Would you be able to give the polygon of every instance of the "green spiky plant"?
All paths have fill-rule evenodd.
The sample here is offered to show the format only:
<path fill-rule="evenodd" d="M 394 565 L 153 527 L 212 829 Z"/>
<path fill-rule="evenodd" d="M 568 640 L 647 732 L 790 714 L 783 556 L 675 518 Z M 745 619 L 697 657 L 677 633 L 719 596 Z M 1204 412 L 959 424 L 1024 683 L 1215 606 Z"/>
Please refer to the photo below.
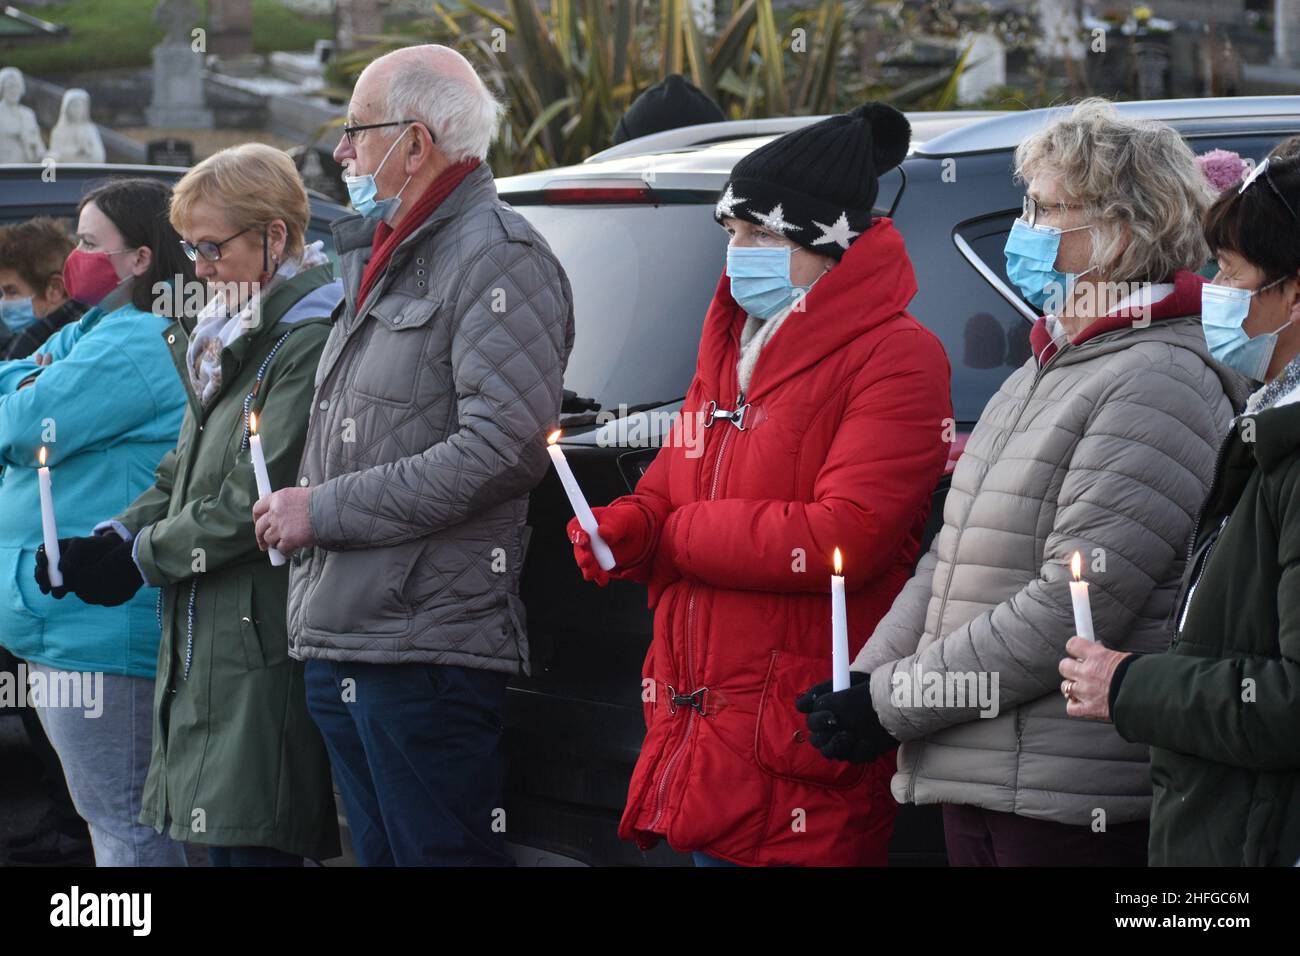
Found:
<path fill-rule="evenodd" d="M 338 59 L 331 74 L 338 84 L 348 87 L 368 62 L 386 51 L 415 43 L 441 42 L 465 54 L 509 104 L 507 119 L 491 160 L 498 174 L 576 163 L 608 144 L 619 119 L 638 93 L 671 73 L 682 73 L 719 103 L 730 119 L 832 112 L 852 104 L 841 103 L 841 52 L 856 5 L 823 0 L 815 7 L 779 16 L 771 0 L 732 0 L 715 35 L 707 36 L 696 22 L 688 0 L 507 0 L 505 12 L 492 11 L 471 0 L 434 0 L 428 15 L 408 23 L 404 32 L 365 38 L 373 45 Z"/>

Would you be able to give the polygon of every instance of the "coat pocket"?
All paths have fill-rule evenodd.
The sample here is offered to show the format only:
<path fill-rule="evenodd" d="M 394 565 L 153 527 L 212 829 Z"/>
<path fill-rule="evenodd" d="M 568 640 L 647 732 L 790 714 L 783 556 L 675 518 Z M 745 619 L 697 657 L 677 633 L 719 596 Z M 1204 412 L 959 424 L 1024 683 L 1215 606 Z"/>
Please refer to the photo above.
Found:
<path fill-rule="evenodd" d="M 35 608 L 39 606 L 37 602 L 47 600 L 46 596 L 41 594 L 35 579 L 35 549 L 0 547 L 0 580 L 11 583 L 0 605 L 5 611 L 23 618 L 32 619 L 44 617 Z"/>
<path fill-rule="evenodd" d="M 409 298 L 397 295 L 387 295 L 369 311 L 366 320 L 373 324 L 364 345 L 365 359 L 357 364 L 351 388 L 359 394 L 380 402 L 408 406 L 415 402 L 430 360 L 443 349 L 442 336 L 434 329 L 432 335 L 428 325 L 442 310 L 441 300 Z"/>
<path fill-rule="evenodd" d="M 255 615 L 252 596 L 252 580 L 250 574 L 240 574 L 237 584 L 239 627 L 248 670 L 260 669 L 266 667 L 266 658 L 261 640 L 257 619 Z"/>
<path fill-rule="evenodd" d="M 829 678 L 830 660 L 811 657 L 773 650 L 760 700 L 755 737 L 755 757 L 760 769 L 773 776 L 832 789 L 850 789 L 865 780 L 870 765 L 827 759 L 810 744 L 805 716 L 795 709 L 795 700 L 813 685 Z"/>
<path fill-rule="evenodd" d="M 426 542 L 422 537 L 394 547 L 334 552 L 316 550 L 316 581 L 306 599 L 305 618 L 307 628 L 318 633 L 341 635 L 403 634 L 410 628 L 412 611 L 405 594 L 413 566 Z"/>

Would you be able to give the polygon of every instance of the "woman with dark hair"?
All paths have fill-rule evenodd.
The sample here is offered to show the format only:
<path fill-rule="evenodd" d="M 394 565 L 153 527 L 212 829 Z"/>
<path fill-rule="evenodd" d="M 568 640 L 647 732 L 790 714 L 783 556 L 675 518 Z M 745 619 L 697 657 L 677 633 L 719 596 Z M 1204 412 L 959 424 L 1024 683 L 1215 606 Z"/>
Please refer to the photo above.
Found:
<path fill-rule="evenodd" d="M 50 471 L 55 519 L 64 531 L 90 530 L 101 516 L 120 511 L 152 483 L 155 466 L 176 441 L 186 399 L 161 337 L 168 322 L 148 309 L 158 290 L 195 275 L 166 216 L 171 189 L 155 180 L 114 180 L 82 198 L 75 246 L 63 267 L 64 284 L 72 297 L 92 307 L 80 320 L 64 327 L 29 359 L 0 362 L 0 462 L 5 472 L 0 495 L 0 642 L 28 664 L 29 698 L 59 756 L 77 811 L 89 824 L 97 865 L 185 865 L 182 846 L 138 822 L 150 751 L 154 677 L 160 634 L 155 612 L 156 592 L 146 589 L 114 607 L 95 607 L 75 601 L 50 601 L 42 596 L 32 570 L 44 559 L 38 474 L 41 453 Z M 78 559 L 72 547 L 62 560 Z"/>
<path fill-rule="evenodd" d="M 1110 722 L 1124 739 L 1150 747 L 1154 799 L 1151 818 L 1150 862 L 1154 865 L 1293 865 L 1300 856 L 1300 576 L 1300 264 L 1300 157 L 1265 160 L 1239 188 L 1223 193 L 1205 216 L 1205 236 L 1221 270 L 1213 283 L 1202 288 L 1202 323 L 1210 350 L 1217 359 L 1262 384 L 1233 423 L 1220 450 L 1211 492 L 1200 511 L 1173 619 L 1173 644 L 1164 654 L 1125 654 L 1074 636 L 1059 667 L 1069 715 Z"/>
<path fill-rule="evenodd" d="M 0 336 L 6 339 L 0 350 L 0 359 L 27 358 L 53 334 L 66 325 L 80 318 L 86 310 L 85 306 L 68 296 L 63 284 L 62 268 L 75 242 L 62 221 L 46 216 L 0 228 Z"/>

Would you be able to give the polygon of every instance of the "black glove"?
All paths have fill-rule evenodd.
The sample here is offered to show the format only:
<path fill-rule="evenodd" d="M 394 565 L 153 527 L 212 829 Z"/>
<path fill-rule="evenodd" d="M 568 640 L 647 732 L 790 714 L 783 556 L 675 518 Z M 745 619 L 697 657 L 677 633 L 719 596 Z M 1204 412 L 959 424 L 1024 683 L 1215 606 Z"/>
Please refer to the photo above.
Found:
<path fill-rule="evenodd" d="M 104 606 L 118 606 L 131 599 L 143 585 L 143 579 L 133 560 L 131 542 L 125 541 L 115 532 L 109 531 L 102 534 L 60 540 L 60 568 L 65 582 L 61 587 L 52 587 L 49 580 L 47 555 L 43 544 L 38 548 L 36 556 L 36 579 L 41 591 L 60 599 L 69 592 L 74 593 L 85 603 Z"/>
<path fill-rule="evenodd" d="M 897 746 L 898 742 L 881 726 L 871 699 L 869 674 L 857 671 L 850 671 L 850 688 L 833 693 L 831 680 L 813 687 L 796 701 L 796 709 L 807 716 L 807 724 L 811 732 L 810 743 L 828 759 L 842 760 L 852 763 L 868 763 Z"/>
<path fill-rule="evenodd" d="M 65 574 L 64 584 L 56 587 L 50 584 L 48 569 L 48 556 L 43 542 L 36 550 L 36 569 L 35 578 L 42 593 L 51 595 L 57 599 L 61 599 L 70 591 Z M 73 539 L 59 539 L 60 551 L 60 569 L 67 567 L 66 547 Z"/>

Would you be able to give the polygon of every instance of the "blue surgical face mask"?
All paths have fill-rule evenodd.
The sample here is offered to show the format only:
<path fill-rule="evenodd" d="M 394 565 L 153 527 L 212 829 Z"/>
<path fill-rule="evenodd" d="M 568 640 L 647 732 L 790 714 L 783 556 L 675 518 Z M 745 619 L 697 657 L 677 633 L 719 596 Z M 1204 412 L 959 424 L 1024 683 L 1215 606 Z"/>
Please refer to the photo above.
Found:
<path fill-rule="evenodd" d="M 369 174 L 358 176 L 343 176 L 353 208 L 365 218 L 389 222 L 400 204 L 400 196 L 411 180 L 410 175 L 395 196 L 376 199 L 377 187 L 375 178 L 403 136 L 399 135 L 390 146 L 374 172 Z"/>
<path fill-rule="evenodd" d="M 9 330 L 14 333 L 20 332 L 34 323 L 38 318 L 33 311 L 31 296 L 21 299 L 0 299 L 0 319 Z"/>
<path fill-rule="evenodd" d="M 1063 233 L 1092 228 L 1087 225 L 1064 230 L 1047 226 L 1032 226 L 1018 217 L 1014 222 L 1004 248 L 1008 277 L 1016 286 L 1025 299 L 1039 309 L 1044 309 L 1050 298 L 1059 296 L 1058 303 L 1063 304 L 1070 296 L 1078 279 L 1093 269 L 1080 273 L 1068 273 L 1055 269 L 1055 263 L 1059 249 L 1060 237 Z"/>
<path fill-rule="evenodd" d="M 729 277 L 732 296 L 748 314 L 761 320 L 772 318 L 804 296 L 811 287 L 795 286 L 790 277 L 791 247 L 777 247 L 727 246 L 726 272 Z"/>
<path fill-rule="evenodd" d="M 1216 284 L 1203 284 L 1201 309 L 1203 332 L 1212 357 L 1255 381 L 1264 381 L 1276 346 L 1279 333 L 1290 324 L 1290 319 L 1276 330 L 1251 337 L 1245 332 L 1243 325 L 1248 315 L 1252 297 L 1286 279 L 1282 278 L 1255 291 Z"/>

